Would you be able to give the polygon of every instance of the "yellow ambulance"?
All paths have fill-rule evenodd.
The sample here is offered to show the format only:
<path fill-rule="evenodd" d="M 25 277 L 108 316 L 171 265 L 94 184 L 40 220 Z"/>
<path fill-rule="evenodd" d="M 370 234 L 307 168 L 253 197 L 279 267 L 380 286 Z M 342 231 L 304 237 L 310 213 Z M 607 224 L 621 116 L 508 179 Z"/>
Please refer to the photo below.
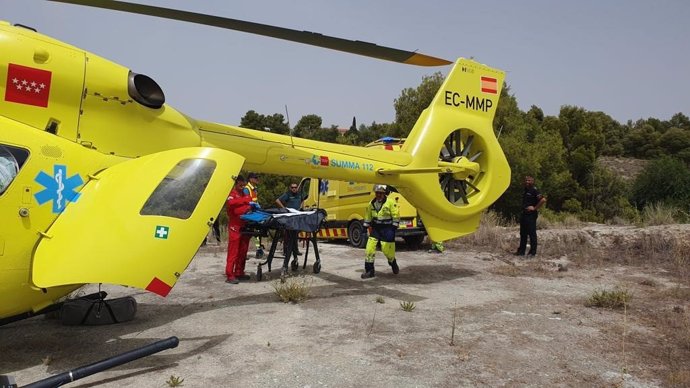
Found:
<path fill-rule="evenodd" d="M 312 178 L 302 178 L 299 189 L 303 196 L 305 210 L 318 208 L 325 209 L 328 214 L 323 228 L 318 231 L 317 237 L 324 239 L 348 239 L 351 245 L 361 248 L 365 247 L 368 236 L 367 232 L 363 226 L 364 213 L 367 205 L 374 197 L 373 184 Z M 408 246 L 417 246 L 422 243 L 426 233 L 417 211 L 400 193 L 396 192 L 394 187 L 388 186 L 391 192 L 387 195 L 398 203 L 400 220 L 397 236 L 402 238 Z M 389 149 L 398 148 L 404 139 L 383 138 L 366 146 Z"/>

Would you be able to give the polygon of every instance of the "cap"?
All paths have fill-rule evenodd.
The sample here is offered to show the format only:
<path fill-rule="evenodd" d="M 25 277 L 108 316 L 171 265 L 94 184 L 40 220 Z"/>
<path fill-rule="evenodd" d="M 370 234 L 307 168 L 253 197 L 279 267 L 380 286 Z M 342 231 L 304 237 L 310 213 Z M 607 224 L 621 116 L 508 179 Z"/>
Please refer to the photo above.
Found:
<path fill-rule="evenodd" d="M 374 192 L 381 192 L 385 193 L 387 190 L 387 189 L 386 185 L 376 184 L 378 185 L 374 185 Z"/>
<path fill-rule="evenodd" d="M 249 173 L 248 174 L 248 179 L 255 178 L 259 178 L 259 175 L 256 173 L 251 172 Z"/>
<path fill-rule="evenodd" d="M 241 175 L 238 175 L 235 179 L 235 183 L 237 183 L 239 181 L 246 182 L 245 178 Z"/>

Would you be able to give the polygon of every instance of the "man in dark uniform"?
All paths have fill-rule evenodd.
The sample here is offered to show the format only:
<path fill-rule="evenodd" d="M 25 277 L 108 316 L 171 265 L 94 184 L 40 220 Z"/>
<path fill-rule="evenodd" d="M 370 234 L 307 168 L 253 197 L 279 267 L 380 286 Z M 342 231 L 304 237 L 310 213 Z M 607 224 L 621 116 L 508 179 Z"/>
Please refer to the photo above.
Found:
<path fill-rule="evenodd" d="M 304 199 L 299 191 L 299 187 L 297 183 L 293 182 L 289 186 L 289 191 L 281 195 L 275 202 L 281 208 L 288 208 L 296 210 L 302 210 Z M 284 256 L 289 257 L 293 250 L 295 254 L 300 256 L 303 254 L 299 251 L 297 242 L 298 232 L 291 230 L 286 230 L 284 237 Z"/>
<path fill-rule="evenodd" d="M 526 250 L 527 238 L 529 235 L 530 243 L 530 249 L 527 255 L 532 256 L 536 255 L 537 249 L 537 242 L 536 223 L 538 215 L 538 209 L 547 201 L 534 185 L 534 178 L 529 175 L 525 177 L 524 186 L 524 190 L 522 202 L 522 212 L 520 218 L 520 244 L 516 254 L 520 256 L 524 255 Z"/>

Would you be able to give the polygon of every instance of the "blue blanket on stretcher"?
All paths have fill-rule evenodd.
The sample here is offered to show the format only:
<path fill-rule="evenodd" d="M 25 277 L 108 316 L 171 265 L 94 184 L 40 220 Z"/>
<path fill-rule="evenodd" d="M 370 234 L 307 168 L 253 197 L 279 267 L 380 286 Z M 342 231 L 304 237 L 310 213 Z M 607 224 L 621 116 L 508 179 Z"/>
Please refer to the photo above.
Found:
<path fill-rule="evenodd" d="M 319 230 L 327 214 L 325 210 L 321 209 L 306 211 L 297 211 L 293 209 L 257 209 L 241 216 L 240 218 L 246 221 L 250 227 L 254 225 L 287 230 L 309 232 L 315 232 Z"/>

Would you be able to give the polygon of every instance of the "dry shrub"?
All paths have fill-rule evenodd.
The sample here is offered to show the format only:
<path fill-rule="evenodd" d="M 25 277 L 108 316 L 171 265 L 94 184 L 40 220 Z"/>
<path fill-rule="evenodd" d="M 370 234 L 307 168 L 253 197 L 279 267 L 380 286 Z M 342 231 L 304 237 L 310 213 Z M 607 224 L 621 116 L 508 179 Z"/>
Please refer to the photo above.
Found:
<path fill-rule="evenodd" d="M 645 206 L 642 212 L 642 223 L 646 226 L 661 225 L 676 224 L 677 222 L 676 216 L 679 214 L 679 208 L 670 205 L 666 205 L 662 203 L 653 203 Z"/>
<path fill-rule="evenodd" d="M 606 224 L 608 225 L 621 226 L 626 226 L 631 225 L 631 221 L 625 218 L 623 218 L 619 216 L 613 216 L 611 219 L 607 220 Z"/>
<path fill-rule="evenodd" d="M 634 242 L 632 251 L 637 253 L 644 259 L 647 264 L 667 264 L 679 277 L 687 282 L 690 274 L 690 240 L 662 230 L 658 230 L 651 233 L 642 235 L 638 240 Z"/>
<path fill-rule="evenodd" d="M 309 296 L 311 284 L 307 279 L 301 276 L 302 277 L 288 277 L 284 283 L 278 280 L 274 281 L 272 284 L 275 293 L 283 302 L 288 303 L 288 302 L 297 303 L 304 300 Z"/>
<path fill-rule="evenodd" d="M 574 229 L 581 228 L 581 227 L 586 224 L 580 220 L 577 216 L 570 214 L 569 214 L 565 216 L 561 222 L 562 227 L 568 229 Z"/>
<path fill-rule="evenodd" d="M 479 227 L 476 232 L 461 238 L 458 241 L 464 245 L 485 247 L 486 246 L 491 246 L 502 245 L 503 237 L 506 235 L 505 230 L 505 226 L 509 223 L 497 213 L 493 211 L 487 211 L 482 214 Z"/>
<path fill-rule="evenodd" d="M 606 290 L 595 290 L 585 303 L 585 306 L 590 307 L 596 307 L 616 309 L 622 308 L 629 304 L 629 303 L 632 298 L 632 294 L 624 289 L 616 288 L 612 291 Z"/>
<path fill-rule="evenodd" d="M 690 240 L 678 240 L 674 248 L 672 255 L 672 259 L 677 271 L 681 277 L 687 281 L 690 274 L 690 269 L 688 268 L 690 265 Z"/>
<path fill-rule="evenodd" d="M 540 237 L 539 248 L 542 254 L 546 256 L 558 257 L 567 256 L 575 259 L 587 261 L 592 258 L 598 258 L 598 254 L 589 241 L 590 237 L 586 232 L 580 231 L 573 233 L 560 234 L 556 235 L 554 239 L 547 240 Z"/>
<path fill-rule="evenodd" d="M 544 216 L 540 216 L 537 220 L 537 229 L 577 229 L 583 227 L 586 223 L 582 221 L 575 215 L 567 213 L 545 213 Z"/>

